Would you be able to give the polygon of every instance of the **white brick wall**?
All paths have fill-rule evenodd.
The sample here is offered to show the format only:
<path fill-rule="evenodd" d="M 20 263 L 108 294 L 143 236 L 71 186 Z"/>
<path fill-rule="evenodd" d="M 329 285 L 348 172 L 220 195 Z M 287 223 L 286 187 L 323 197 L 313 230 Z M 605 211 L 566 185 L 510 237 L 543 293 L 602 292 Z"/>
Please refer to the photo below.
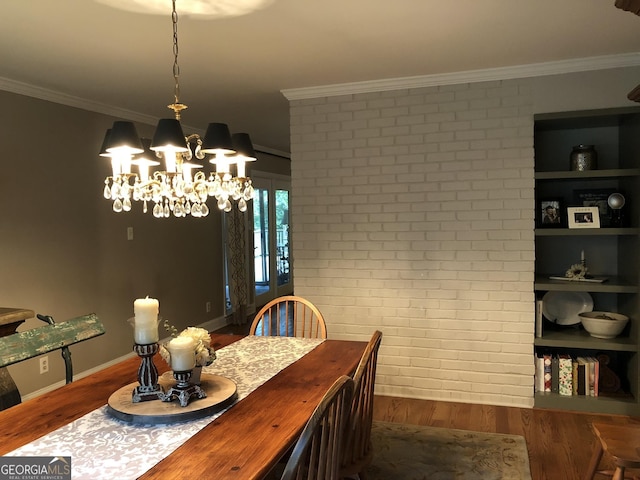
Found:
<path fill-rule="evenodd" d="M 325 315 L 330 338 L 367 340 L 376 328 L 384 332 L 377 377 L 377 394 L 521 406 L 533 405 L 533 303 L 534 235 L 533 116 L 531 94 L 525 82 L 513 80 L 390 91 L 291 101 L 292 167 L 292 214 L 295 293 L 313 300 Z"/>

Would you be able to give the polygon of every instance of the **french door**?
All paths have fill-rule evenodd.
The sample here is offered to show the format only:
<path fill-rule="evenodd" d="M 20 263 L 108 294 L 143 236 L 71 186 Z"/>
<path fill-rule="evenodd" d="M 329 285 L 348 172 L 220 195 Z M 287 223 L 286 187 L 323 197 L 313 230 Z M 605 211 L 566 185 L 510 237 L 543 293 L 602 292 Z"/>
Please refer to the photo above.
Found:
<path fill-rule="evenodd" d="M 292 293 L 293 289 L 292 268 L 291 268 L 289 200 L 290 196 L 290 182 L 288 177 L 252 177 L 256 195 L 253 200 L 253 272 L 255 295 L 255 306 L 258 308 L 274 298 Z"/>

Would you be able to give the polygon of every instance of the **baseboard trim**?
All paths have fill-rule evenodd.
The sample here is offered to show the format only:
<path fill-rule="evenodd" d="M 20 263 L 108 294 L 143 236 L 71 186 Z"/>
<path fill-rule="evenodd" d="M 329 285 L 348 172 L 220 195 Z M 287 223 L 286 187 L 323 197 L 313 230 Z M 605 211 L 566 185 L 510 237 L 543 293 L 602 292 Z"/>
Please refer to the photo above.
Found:
<path fill-rule="evenodd" d="M 74 381 L 85 377 L 135 356 L 135 352 L 131 352 L 131 353 L 118 357 L 112 360 L 74 375 Z M 35 398 L 52 391 L 65 385 L 65 380 L 60 381 L 37 390 L 28 394 L 22 395 L 22 400 L 25 401 Z"/>
<path fill-rule="evenodd" d="M 517 399 L 512 402 L 505 401 L 501 399 L 489 399 L 485 398 L 476 401 L 468 398 L 458 398 L 451 396 L 446 398 L 440 397 L 436 395 L 426 396 L 417 395 L 405 389 L 401 392 L 394 391 L 394 389 L 383 385 L 376 385 L 374 396 L 402 398 L 417 400 L 448 402 L 499 406 L 521 408 L 531 409 L 534 407 L 533 402 L 533 398 Z"/>

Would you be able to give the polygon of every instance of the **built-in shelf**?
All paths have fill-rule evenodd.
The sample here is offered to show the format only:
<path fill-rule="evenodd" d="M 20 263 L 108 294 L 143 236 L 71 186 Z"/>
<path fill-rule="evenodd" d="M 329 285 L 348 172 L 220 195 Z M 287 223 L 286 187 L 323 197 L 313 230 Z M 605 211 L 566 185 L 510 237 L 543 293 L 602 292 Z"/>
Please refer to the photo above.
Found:
<path fill-rule="evenodd" d="M 578 281 L 553 280 L 549 278 L 551 274 L 546 275 L 536 275 L 534 288 L 538 291 L 565 291 L 588 292 L 626 293 L 636 293 L 640 290 L 637 284 L 633 284 L 617 277 L 607 277 L 606 281 L 601 283 Z M 561 275 L 561 273 L 557 273 L 554 275 Z"/>
<path fill-rule="evenodd" d="M 623 351 L 635 352 L 638 347 L 637 342 L 633 339 L 626 337 L 617 337 L 613 339 L 601 339 L 593 337 L 586 331 L 579 329 L 565 331 L 557 331 L 545 332 L 543 337 L 536 338 L 534 342 L 534 346 L 549 347 L 556 347 L 576 349 L 600 350 Z"/>
<path fill-rule="evenodd" d="M 535 393 L 535 408 L 544 408 L 568 410 L 591 412 L 595 411 L 608 414 L 637 415 L 637 400 L 630 395 L 626 396 L 600 396 L 596 397 L 586 396 L 563 396 L 553 393 Z"/>
<path fill-rule="evenodd" d="M 583 229 L 555 228 L 539 228 L 535 230 L 535 235 L 541 237 L 543 236 L 548 237 L 579 236 L 633 236 L 640 235 L 640 228 L 595 228 Z"/>
<path fill-rule="evenodd" d="M 583 179 L 612 178 L 627 177 L 640 176 L 640 169 L 634 169 L 614 169 L 600 170 L 578 171 L 544 171 L 535 173 L 535 180 L 576 180 Z"/>
<path fill-rule="evenodd" d="M 537 355 L 544 353 L 596 356 L 607 355 L 618 360 L 611 363 L 611 371 L 617 375 L 626 394 L 606 396 L 573 395 L 561 397 L 558 393 L 536 392 L 534 400 L 535 407 L 630 415 L 640 415 L 640 218 L 640 108 L 535 115 L 534 129 L 536 218 L 535 241 L 535 272 L 534 287 L 536 299 L 541 299 L 549 292 L 583 292 L 592 295 L 594 310 L 616 311 L 629 316 L 630 320 L 621 336 L 611 339 L 592 338 L 580 325 L 564 327 L 546 324 L 542 316 L 542 330 L 534 340 L 534 350 Z M 568 207 L 597 206 L 599 210 L 602 228 L 568 228 Z M 569 159 L 574 145 L 593 144 L 597 152 L 597 168 L 585 171 L 572 171 Z M 551 280 L 551 276 L 564 277 L 565 269 L 580 261 L 582 257 L 594 277 L 607 277 L 605 282 Z M 610 227 L 612 214 L 606 200 L 613 191 L 623 193 L 627 201 L 621 216 L 624 227 Z M 544 199 L 557 201 L 562 222 L 558 227 L 542 225 L 542 207 Z"/>

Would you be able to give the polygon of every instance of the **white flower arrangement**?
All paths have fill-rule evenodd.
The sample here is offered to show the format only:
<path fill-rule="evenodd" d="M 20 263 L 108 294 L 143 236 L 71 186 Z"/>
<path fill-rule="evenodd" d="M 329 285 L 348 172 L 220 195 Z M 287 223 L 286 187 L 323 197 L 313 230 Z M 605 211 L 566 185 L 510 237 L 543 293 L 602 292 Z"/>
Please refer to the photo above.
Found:
<path fill-rule="evenodd" d="M 171 332 L 173 337 L 191 337 L 196 343 L 195 351 L 196 355 L 196 366 L 210 366 L 216 358 L 216 354 L 214 349 L 211 345 L 211 338 L 209 333 L 205 329 L 197 327 L 188 327 L 177 335 L 176 336 L 177 329 L 175 327 L 171 326 L 165 321 L 164 327 Z M 164 344 L 159 347 L 159 352 L 162 358 L 170 365 L 170 353 Z"/>

